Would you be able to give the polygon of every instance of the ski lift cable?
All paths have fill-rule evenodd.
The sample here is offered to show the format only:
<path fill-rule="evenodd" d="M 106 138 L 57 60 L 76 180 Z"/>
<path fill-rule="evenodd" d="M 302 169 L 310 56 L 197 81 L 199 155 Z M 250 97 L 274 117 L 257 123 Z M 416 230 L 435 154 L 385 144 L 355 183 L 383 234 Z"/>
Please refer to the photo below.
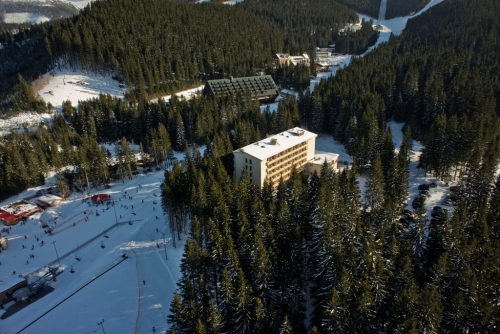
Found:
<path fill-rule="evenodd" d="M 83 254 L 84 256 L 88 254 L 90 252 L 95 248 L 98 246 L 100 247 L 99 243 L 98 245 L 97 243 L 94 247 L 88 248 L 88 251 Z M 118 229 L 114 229 L 109 232 L 105 234 L 109 236 L 108 237 L 114 233 Z M 139 212 L 146 208 L 147 204 L 152 203 L 150 202 L 146 203 L 144 203 L 145 205 L 139 210 L 136 211 Z M 75 263 L 74 261 L 71 265 L 74 265 L 78 263 L 79 261 L 75 259 Z M 129 214 L 133 209 L 128 212 L 123 215 L 125 215 Z M 80 256 L 79 258 L 81 259 L 82 257 Z M 153 196 L 153 200 L 154 202 L 154 198 Z M 87 248 L 86 246 L 85 248 Z"/>

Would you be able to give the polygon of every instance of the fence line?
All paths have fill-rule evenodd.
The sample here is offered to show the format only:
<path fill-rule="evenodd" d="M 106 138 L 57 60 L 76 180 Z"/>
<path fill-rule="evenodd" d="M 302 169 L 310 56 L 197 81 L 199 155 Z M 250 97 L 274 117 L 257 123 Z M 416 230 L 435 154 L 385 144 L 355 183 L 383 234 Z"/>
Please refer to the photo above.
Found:
<path fill-rule="evenodd" d="M 50 229 L 50 231 L 52 231 L 58 228 L 63 226 L 74 218 L 84 212 L 82 211 L 74 215 L 70 218 L 59 224 Z"/>
<path fill-rule="evenodd" d="M 56 233 L 52 232 L 50 235 L 52 236 L 62 232 L 70 228 L 75 226 L 81 222 L 87 219 L 93 212 L 94 211 L 90 211 L 89 214 L 88 214 L 81 219 L 75 222 L 71 225 L 66 226 L 66 227 L 61 230 L 54 232 Z M 78 215 L 78 214 L 69 219 L 65 223 L 69 221 Z M 51 231 L 53 231 L 52 229 Z"/>

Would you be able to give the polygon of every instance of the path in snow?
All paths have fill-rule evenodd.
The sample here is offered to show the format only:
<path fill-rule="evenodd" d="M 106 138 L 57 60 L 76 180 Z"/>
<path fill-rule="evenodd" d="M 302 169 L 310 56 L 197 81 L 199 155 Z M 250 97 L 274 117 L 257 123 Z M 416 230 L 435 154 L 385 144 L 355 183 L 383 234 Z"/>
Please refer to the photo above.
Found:
<path fill-rule="evenodd" d="M 387 5 L 387 1 L 389 0 L 381 0 L 381 3 L 379 13 L 378 20 L 380 21 L 385 20 L 386 11 Z"/>

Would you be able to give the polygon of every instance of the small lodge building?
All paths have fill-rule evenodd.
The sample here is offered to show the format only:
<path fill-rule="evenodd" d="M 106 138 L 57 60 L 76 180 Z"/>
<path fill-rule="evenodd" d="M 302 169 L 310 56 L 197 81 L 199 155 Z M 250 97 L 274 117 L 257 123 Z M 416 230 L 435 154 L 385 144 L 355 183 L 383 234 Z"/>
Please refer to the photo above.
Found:
<path fill-rule="evenodd" d="M 274 102 L 278 95 L 278 90 L 276 85 L 270 75 L 264 75 L 262 76 L 256 76 L 250 77 L 222 79 L 216 80 L 208 80 L 205 89 L 205 95 L 209 98 L 223 94 L 234 95 L 239 92 L 243 94 L 248 90 L 252 95 L 254 100 L 258 101 L 262 104 Z"/>
<path fill-rule="evenodd" d="M 323 154 L 316 154 L 314 158 L 309 161 L 306 166 L 306 171 L 312 175 L 315 171 L 319 175 L 321 175 L 321 171 L 325 162 L 330 170 L 338 171 L 338 162 L 339 154 L 331 153 L 325 153 Z"/>
<path fill-rule="evenodd" d="M 62 198 L 58 196 L 52 195 L 47 194 L 38 198 L 36 201 L 36 203 L 43 207 L 52 207 L 56 206 L 60 204 L 62 200 Z"/>
<path fill-rule="evenodd" d="M 292 64 L 292 65 L 296 66 L 297 64 L 306 63 L 306 64 L 310 62 L 310 57 L 306 54 L 304 54 L 300 56 L 292 56 L 291 57 L 289 53 L 278 53 L 273 57 L 276 65 L 288 65 Z"/>
<path fill-rule="evenodd" d="M 27 279 L 21 276 L 21 277 L 17 276 L 13 276 L 12 279 L 10 279 L 5 282 L 0 282 L 0 305 L 2 305 L 2 307 L 13 299 L 13 294 L 15 291 L 27 286 Z"/>
<path fill-rule="evenodd" d="M 16 225 L 19 221 L 24 220 L 30 216 L 38 212 L 43 212 L 42 208 L 34 204 L 28 202 L 24 200 L 19 200 L 21 201 L 14 202 L 0 208 L 0 219 L 4 224 L 9 226 L 12 225 Z"/>
<path fill-rule="evenodd" d="M 324 72 L 328 71 L 331 67 L 332 66 L 328 63 L 324 62 L 317 62 L 316 64 L 315 62 L 316 71 L 319 72 Z"/>

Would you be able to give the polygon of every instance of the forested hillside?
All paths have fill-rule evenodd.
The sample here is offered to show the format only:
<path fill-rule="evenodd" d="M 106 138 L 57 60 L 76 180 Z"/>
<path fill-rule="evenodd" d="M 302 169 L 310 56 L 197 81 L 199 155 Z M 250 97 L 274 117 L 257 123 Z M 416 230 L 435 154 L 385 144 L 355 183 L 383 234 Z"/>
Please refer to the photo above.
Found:
<path fill-rule="evenodd" d="M 459 0 L 448 1 L 409 21 L 407 28 L 400 37 L 393 38 L 363 58 L 354 59 L 349 67 L 338 71 L 335 77 L 318 85 L 311 96 L 306 92 L 301 101 L 302 124 L 314 131 L 329 133 L 345 144 L 349 154 L 355 156 L 359 164 L 364 164 L 371 160 L 382 143 L 385 121 L 392 119 L 409 124 L 414 137 L 426 145 L 421 160 L 423 168 L 444 178 L 457 169 L 462 169 L 471 164 L 476 164 L 488 154 L 498 155 L 500 106 L 497 102 L 500 95 L 499 56 L 500 21 L 494 13 L 500 9 L 498 1 Z M 473 11 L 468 9 L 477 6 Z"/>
<path fill-rule="evenodd" d="M 297 100 L 292 96 L 280 102 L 277 112 L 262 112 L 250 95 L 230 97 L 207 101 L 204 97 L 194 97 L 191 101 L 179 100 L 174 95 L 168 104 L 161 100 L 157 102 L 144 102 L 131 106 L 116 98 L 102 95 L 97 99 L 81 102 L 76 109 L 69 102 L 64 104 L 63 111 L 67 124 L 62 115 L 56 114 L 53 124 L 30 132 L 27 128 L 24 133 L 7 136 L 0 146 L 0 199 L 6 198 L 43 182 L 48 171 L 52 168 L 58 171 L 64 166 L 73 165 L 80 171 L 87 170 L 86 174 L 80 173 L 75 179 L 75 185 L 86 183 L 87 178 L 94 186 L 108 183 L 110 179 L 121 179 L 120 174 L 111 174 L 105 164 L 106 152 L 98 147 L 103 143 L 119 143 L 125 148 L 127 141 L 141 144 L 145 152 L 150 154 L 156 163 L 163 161 L 167 158 L 166 152 L 174 150 L 183 151 L 188 144 L 208 145 L 207 152 L 217 158 L 222 157 L 226 166 L 231 170 L 232 162 L 231 153 L 234 147 L 244 146 L 260 139 L 268 133 L 276 133 L 300 124 Z"/>
<path fill-rule="evenodd" d="M 378 17 L 380 6 L 381 0 L 338 0 L 338 2 L 347 6 L 353 9 L 357 12 L 368 15 L 376 19 Z"/>
<path fill-rule="evenodd" d="M 385 19 L 391 19 L 395 17 L 408 16 L 412 12 L 417 12 L 430 2 L 430 0 L 388 0 L 387 5 Z M 338 0 L 336 1 L 347 6 L 353 9 L 357 12 L 368 15 L 374 19 L 378 19 L 381 0 Z"/>
<path fill-rule="evenodd" d="M 355 32 L 347 31 L 342 32 L 336 37 L 335 42 L 335 52 L 343 54 L 352 54 L 357 55 L 362 54 L 367 51 L 368 47 L 374 45 L 378 39 L 379 33 L 373 29 L 373 21 L 362 21 L 361 29 Z"/>
<path fill-rule="evenodd" d="M 200 79 L 227 76 L 246 76 L 255 75 L 258 69 L 272 73 L 272 54 L 279 52 L 298 54 L 332 42 L 333 37 L 345 23 L 357 21 L 357 16 L 352 10 L 331 0 L 286 1 L 280 0 L 264 1 L 250 0 L 234 6 L 206 3 L 196 5 L 168 1 L 139 0 L 111 0 L 96 2 L 82 11 L 77 18 L 63 20 L 52 25 L 44 25 L 35 27 L 24 35 L 36 41 L 43 40 L 42 47 L 54 60 L 65 56 L 75 66 L 84 65 L 94 70 L 114 71 L 123 76 L 131 91 L 128 97 L 133 102 L 139 97 L 175 91 L 198 84 Z M 16 66 L 15 59 L 9 59 L 8 71 L 0 74 L 0 81 L 21 71 L 20 66 Z M 10 41 L 14 38 L 5 32 L 0 38 L 0 42 Z M 18 50 L 16 55 L 23 56 Z M 29 64 L 29 59 L 22 59 Z"/>
<path fill-rule="evenodd" d="M 411 22 L 408 31 L 336 74 L 334 78 L 322 82 L 312 94 L 305 93 L 299 102 L 302 119 L 310 129 L 330 133 L 342 141 L 360 164 L 370 162 L 364 194 L 360 193 L 356 178 L 356 168 L 334 175 L 325 167 L 320 175 L 306 176 L 293 171 L 290 181 L 273 190 L 266 183 L 262 190 L 255 187 L 245 174 L 240 182 L 231 178 L 217 159 L 202 158 L 196 153 L 166 173 L 162 191 L 163 209 L 169 215 L 172 233 L 179 236 L 191 223 L 190 238 L 186 243 L 179 289 L 171 304 L 169 320 L 172 333 L 485 333 L 495 332 L 500 318 L 498 295 L 500 278 L 499 215 L 500 179 L 492 186 L 499 159 L 498 78 L 499 2 L 492 0 L 449 0 Z M 451 218 L 444 214 L 436 225 L 428 226 L 426 206 L 421 205 L 409 222 L 403 210 L 406 206 L 412 133 L 425 144 L 421 165 L 443 179 L 452 176 L 452 165 L 462 167 L 459 203 Z M 409 124 L 400 148 L 395 152 L 390 128 L 386 129 L 386 121 L 394 118 Z M 309 329 L 305 326 L 308 307 L 312 310 Z M 477 82 L 480 72 L 483 85 Z"/>
<path fill-rule="evenodd" d="M 429 0 L 387 0 L 387 7 L 386 12 L 385 19 L 391 19 L 395 17 L 407 16 L 413 12 L 417 12 L 423 8 L 431 1 Z"/>

